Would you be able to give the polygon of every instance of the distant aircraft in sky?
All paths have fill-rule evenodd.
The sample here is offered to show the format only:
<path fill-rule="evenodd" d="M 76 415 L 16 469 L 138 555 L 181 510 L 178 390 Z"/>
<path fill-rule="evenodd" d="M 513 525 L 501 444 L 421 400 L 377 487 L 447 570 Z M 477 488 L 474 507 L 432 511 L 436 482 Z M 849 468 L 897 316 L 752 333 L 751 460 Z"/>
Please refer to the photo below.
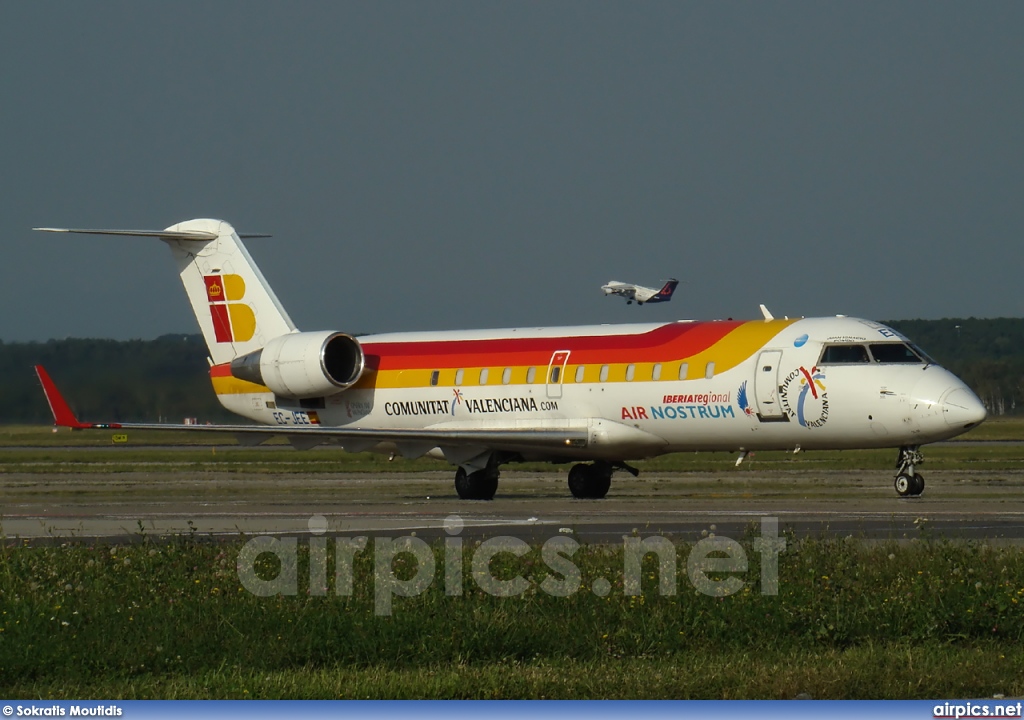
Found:
<path fill-rule="evenodd" d="M 618 295 L 627 298 L 627 304 L 631 304 L 635 300 L 637 304 L 666 302 L 670 300 L 678 284 L 678 279 L 669 279 L 661 289 L 657 289 L 613 280 L 601 287 L 606 295 Z"/>
<path fill-rule="evenodd" d="M 36 368 L 57 425 L 81 428 L 138 428 L 230 433 L 247 443 L 283 435 L 299 450 L 327 443 L 355 452 L 369 451 L 444 459 L 456 467 L 453 484 L 460 499 L 490 500 L 495 495 L 501 465 L 527 461 L 571 463 L 567 487 L 576 498 L 604 498 L 616 469 L 639 474 L 628 462 L 675 452 L 732 451 L 741 459 L 754 450 L 898 448 L 895 488 L 899 496 L 920 496 L 925 482 L 915 468 L 923 461 L 920 446 L 958 436 L 986 419 L 986 409 L 970 388 L 891 328 L 876 322 L 842 316 L 777 320 L 763 308 L 763 318 L 746 321 L 681 321 L 665 323 L 391 333 L 356 337 L 341 331 L 299 331 L 241 242 L 232 225 L 219 220 L 196 219 L 157 231 L 58 231 L 155 237 L 167 243 L 208 348 L 212 388 L 225 408 L 257 424 L 196 425 L 92 423 L 79 421 L 42 367 Z M 311 286 L 308 292 L 322 295 L 327 288 Z M 670 295 L 675 280 L 661 291 Z"/>

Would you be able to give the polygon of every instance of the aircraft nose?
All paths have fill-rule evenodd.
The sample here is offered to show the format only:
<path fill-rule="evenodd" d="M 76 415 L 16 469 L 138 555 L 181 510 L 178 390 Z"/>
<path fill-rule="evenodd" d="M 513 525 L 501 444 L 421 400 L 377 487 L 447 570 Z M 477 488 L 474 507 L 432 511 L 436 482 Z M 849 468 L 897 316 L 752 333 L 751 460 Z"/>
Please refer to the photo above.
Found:
<path fill-rule="evenodd" d="M 959 385 L 944 393 L 940 400 L 943 417 L 949 426 L 966 429 L 973 427 L 986 419 L 987 412 L 981 401 L 970 389 L 963 385 Z"/>

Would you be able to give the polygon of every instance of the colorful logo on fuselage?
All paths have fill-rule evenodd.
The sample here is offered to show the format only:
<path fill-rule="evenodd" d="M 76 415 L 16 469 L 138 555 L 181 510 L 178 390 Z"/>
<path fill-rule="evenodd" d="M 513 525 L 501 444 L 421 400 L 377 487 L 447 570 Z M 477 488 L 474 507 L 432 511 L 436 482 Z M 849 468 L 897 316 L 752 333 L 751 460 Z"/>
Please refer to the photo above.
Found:
<path fill-rule="evenodd" d="M 255 314 L 249 305 L 241 301 L 245 294 L 245 282 L 241 276 L 233 274 L 203 276 L 209 304 L 216 342 L 220 343 L 233 342 L 244 342 L 252 339 L 256 326 Z"/>
<path fill-rule="evenodd" d="M 818 367 L 812 367 L 809 371 L 802 366 L 787 375 L 780 386 L 780 396 L 784 411 L 802 426 L 809 428 L 821 427 L 827 422 L 829 411 L 829 403 L 826 387 L 824 383 L 825 375 Z"/>

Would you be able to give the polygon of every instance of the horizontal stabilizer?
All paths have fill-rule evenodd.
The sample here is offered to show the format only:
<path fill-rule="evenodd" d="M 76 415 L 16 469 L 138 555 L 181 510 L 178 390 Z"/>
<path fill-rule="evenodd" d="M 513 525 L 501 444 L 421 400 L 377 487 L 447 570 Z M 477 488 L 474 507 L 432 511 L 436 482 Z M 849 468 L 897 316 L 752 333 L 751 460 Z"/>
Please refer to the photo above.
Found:
<path fill-rule="evenodd" d="M 216 233 L 203 231 L 138 230 L 96 229 L 52 228 L 39 227 L 32 230 L 47 232 L 103 235 L 149 237 L 177 240 L 192 240 L 207 241 L 214 240 L 218 237 Z M 242 239 L 272 237 L 268 234 L 241 233 L 237 234 Z"/>

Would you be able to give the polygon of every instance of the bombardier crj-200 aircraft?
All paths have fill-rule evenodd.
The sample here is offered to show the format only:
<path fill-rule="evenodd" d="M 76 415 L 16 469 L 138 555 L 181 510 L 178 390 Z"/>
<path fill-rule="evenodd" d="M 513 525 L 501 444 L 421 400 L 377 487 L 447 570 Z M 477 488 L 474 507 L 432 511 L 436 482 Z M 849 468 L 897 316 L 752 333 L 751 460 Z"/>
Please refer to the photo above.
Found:
<path fill-rule="evenodd" d="M 456 466 L 455 487 L 460 499 L 492 499 L 502 464 L 520 461 L 574 463 L 568 473 L 569 490 L 577 498 L 604 498 L 614 470 L 637 472 L 627 462 L 680 451 L 722 451 L 787 450 L 898 448 L 895 488 L 899 496 L 917 496 L 923 491 L 920 445 L 955 437 L 985 420 L 987 410 L 967 386 L 888 326 L 851 317 L 710 321 L 445 332 L 395 333 L 356 337 L 337 331 L 299 332 L 230 225 L 218 220 L 196 219 L 159 231 L 60 231 L 157 237 L 168 243 L 209 350 L 213 388 L 224 407 L 261 425 L 187 426 L 157 424 L 101 424 L 79 422 L 41 367 L 38 371 L 59 426 L 210 430 L 234 433 L 244 442 L 257 443 L 272 435 L 284 435 L 299 449 L 329 442 L 354 452 L 367 450 L 443 458 Z"/>

